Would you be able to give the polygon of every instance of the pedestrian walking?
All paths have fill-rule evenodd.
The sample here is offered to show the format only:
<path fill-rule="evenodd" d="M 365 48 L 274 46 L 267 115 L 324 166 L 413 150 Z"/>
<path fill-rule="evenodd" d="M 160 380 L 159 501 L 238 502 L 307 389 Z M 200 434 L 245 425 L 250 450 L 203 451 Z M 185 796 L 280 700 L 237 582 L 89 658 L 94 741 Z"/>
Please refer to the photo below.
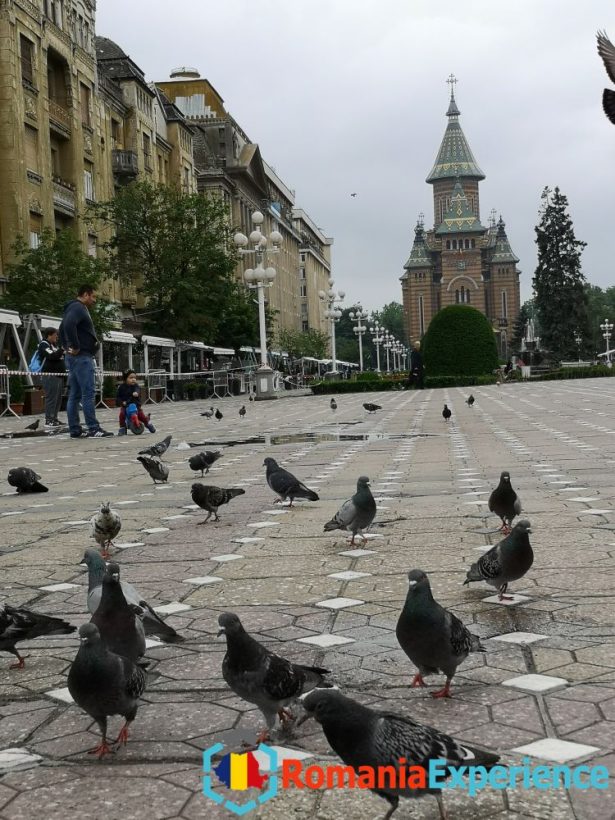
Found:
<path fill-rule="evenodd" d="M 416 341 L 413 346 L 410 356 L 410 372 L 408 382 L 409 386 L 413 385 L 420 389 L 424 389 L 424 371 L 423 360 L 420 348 L 421 346 L 419 341 Z"/>
<path fill-rule="evenodd" d="M 68 373 L 68 392 L 67 413 L 71 438 L 100 437 L 114 436 L 111 432 L 102 429 L 96 417 L 95 406 L 95 371 L 94 358 L 99 348 L 99 344 L 89 310 L 96 303 L 97 295 L 94 286 L 85 284 L 80 287 L 76 298 L 65 305 L 59 332 L 60 343 L 66 352 L 65 361 Z M 87 431 L 81 425 L 79 407 L 80 402 L 82 407 Z"/>
<path fill-rule="evenodd" d="M 37 348 L 38 357 L 41 364 L 40 372 L 42 385 L 45 393 L 45 427 L 50 428 L 62 425 L 58 418 L 61 407 L 65 381 L 65 377 L 57 374 L 66 372 L 64 361 L 64 349 L 58 345 L 58 330 L 54 328 L 47 328 L 42 331 L 42 339 Z"/>

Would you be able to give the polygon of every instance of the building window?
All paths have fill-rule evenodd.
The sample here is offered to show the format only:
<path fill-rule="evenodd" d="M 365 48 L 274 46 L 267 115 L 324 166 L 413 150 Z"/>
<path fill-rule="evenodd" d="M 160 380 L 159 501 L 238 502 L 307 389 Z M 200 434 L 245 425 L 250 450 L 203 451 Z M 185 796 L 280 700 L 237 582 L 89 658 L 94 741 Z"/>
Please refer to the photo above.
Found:
<path fill-rule="evenodd" d="M 466 303 L 469 304 L 470 304 L 470 291 L 469 287 L 466 291 Z"/>
<path fill-rule="evenodd" d="M 474 249 L 475 247 L 475 239 L 471 239 L 471 248 Z"/>
<path fill-rule="evenodd" d="M 38 131 L 34 128 L 28 125 L 25 125 L 25 150 L 26 168 L 37 173 L 39 172 L 38 149 Z"/>
<path fill-rule="evenodd" d="M 144 164 L 146 170 L 150 171 L 152 170 L 151 159 L 151 141 L 150 136 L 144 133 L 143 136 L 143 142 Z"/>
<path fill-rule="evenodd" d="M 121 149 L 123 145 L 123 141 L 122 126 L 120 122 L 112 118 L 111 123 L 111 131 L 113 146 L 114 149 Z"/>
<path fill-rule="evenodd" d="M 419 295 L 418 300 L 419 325 L 420 331 L 420 336 L 424 335 L 425 330 L 424 311 L 424 297 L 421 295 Z"/>
<path fill-rule="evenodd" d="M 90 257 L 96 258 L 97 254 L 96 240 L 96 236 L 89 234 L 87 240 L 88 238 L 88 245 L 87 252 Z"/>
<path fill-rule="evenodd" d="M 507 318 L 507 294 L 506 290 L 501 291 L 502 307 L 502 318 Z"/>
<path fill-rule="evenodd" d="M 302 282 L 300 286 L 300 295 L 303 299 L 307 297 L 307 287 L 306 283 Z"/>
<path fill-rule="evenodd" d="M 306 332 L 309 331 L 309 321 L 304 319 L 303 321 L 302 319 L 302 332 Z"/>
<path fill-rule="evenodd" d="M 91 201 L 95 201 L 94 190 L 93 171 L 93 167 L 91 163 L 86 163 L 84 173 L 83 171 L 84 179 L 84 195 L 86 200 Z"/>
<path fill-rule="evenodd" d="M 446 240 L 446 249 L 449 250 L 451 249 L 451 242 L 450 240 Z"/>
<path fill-rule="evenodd" d="M 29 222 L 29 246 L 32 250 L 38 248 L 40 244 L 40 238 L 42 230 L 42 219 L 40 215 L 35 213 L 30 213 Z"/>
<path fill-rule="evenodd" d="M 305 267 L 300 267 L 300 279 L 305 280 L 306 278 L 306 271 Z"/>
<path fill-rule="evenodd" d="M 21 76 L 22 74 L 22 81 L 31 86 L 34 86 L 34 45 L 29 39 L 20 34 Z"/>
<path fill-rule="evenodd" d="M 91 89 L 86 85 L 80 82 L 80 97 L 81 119 L 82 124 L 90 128 L 92 124 L 91 117 Z"/>
<path fill-rule="evenodd" d="M 455 300 L 456 304 L 459 304 L 460 302 L 460 294 L 458 288 L 455 292 Z"/>
<path fill-rule="evenodd" d="M 306 260 L 306 253 L 302 252 L 300 254 L 300 262 L 304 263 Z"/>
<path fill-rule="evenodd" d="M 44 0 L 44 8 L 46 16 L 59 28 L 63 30 L 63 15 L 62 0 Z"/>

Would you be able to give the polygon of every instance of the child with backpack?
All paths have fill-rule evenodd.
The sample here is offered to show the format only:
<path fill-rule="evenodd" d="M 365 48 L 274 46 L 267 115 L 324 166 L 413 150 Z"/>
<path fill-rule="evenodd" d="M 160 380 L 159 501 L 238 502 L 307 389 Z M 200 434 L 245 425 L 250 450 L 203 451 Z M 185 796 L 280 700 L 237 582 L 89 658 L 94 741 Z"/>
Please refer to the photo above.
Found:
<path fill-rule="evenodd" d="M 116 399 L 116 406 L 120 408 L 119 421 L 119 435 L 125 435 L 127 432 L 127 420 L 133 431 L 138 430 L 141 423 L 152 433 L 156 432 L 154 425 L 151 423 L 149 417 L 145 415 L 141 407 L 141 389 L 137 382 L 137 377 L 134 370 L 129 369 L 123 372 L 122 377 L 122 382 L 118 387 Z"/>
<path fill-rule="evenodd" d="M 50 374 L 65 373 L 64 350 L 58 346 L 58 330 L 54 328 L 47 328 L 42 331 L 42 338 L 29 364 L 29 371 L 40 374 L 42 384 L 45 394 L 45 427 L 52 428 L 63 425 L 58 419 L 66 380 L 62 375 L 47 375 Z"/>

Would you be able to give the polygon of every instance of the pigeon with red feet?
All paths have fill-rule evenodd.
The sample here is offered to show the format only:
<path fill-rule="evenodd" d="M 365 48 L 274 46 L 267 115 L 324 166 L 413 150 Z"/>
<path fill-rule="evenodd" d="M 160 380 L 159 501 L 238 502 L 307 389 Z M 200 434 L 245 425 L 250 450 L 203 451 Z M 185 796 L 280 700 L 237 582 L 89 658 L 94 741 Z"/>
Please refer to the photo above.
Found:
<path fill-rule="evenodd" d="M 485 581 L 498 589 L 500 600 L 512 600 L 511 596 L 506 596 L 505 593 L 510 582 L 518 580 L 526 574 L 532 566 L 534 557 L 529 538 L 531 531 L 530 521 L 523 519 L 516 524 L 509 535 L 481 556 L 468 570 L 464 585 L 477 581 Z"/>
<path fill-rule="evenodd" d="M 511 530 L 512 522 L 516 516 L 520 515 L 522 508 L 521 501 L 512 486 L 509 472 L 504 470 L 501 474 L 499 484 L 492 492 L 489 498 L 488 503 L 489 510 L 499 516 L 502 522 L 501 530 L 507 535 Z"/>
<path fill-rule="evenodd" d="M 11 665 L 10 668 L 21 669 L 25 668 L 25 658 L 19 654 L 16 648 L 17 643 L 43 636 L 64 635 L 74 633 L 76 627 L 59 618 L 33 612 L 27 609 L 13 607 L 5 603 L 0 610 L 0 651 L 5 651 L 17 656 L 18 663 Z"/>

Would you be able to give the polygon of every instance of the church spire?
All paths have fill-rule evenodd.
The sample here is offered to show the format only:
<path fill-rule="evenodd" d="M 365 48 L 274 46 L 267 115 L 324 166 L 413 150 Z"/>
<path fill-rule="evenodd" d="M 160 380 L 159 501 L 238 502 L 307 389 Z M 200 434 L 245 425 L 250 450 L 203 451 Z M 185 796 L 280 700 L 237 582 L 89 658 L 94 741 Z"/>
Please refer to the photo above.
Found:
<path fill-rule="evenodd" d="M 411 253 L 404 267 L 407 271 L 414 268 L 429 268 L 433 267 L 433 263 L 429 249 L 426 242 L 424 227 L 424 214 L 420 213 L 418 217 L 416 226 L 414 229 L 415 236 Z"/>
<path fill-rule="evenodd" d="M 497 225 L 496 241 L 495 248 L 491 261 L 494 263 L 515 263 L 519 262 L 519 258 L 513 252 L 505 230 L 505 223 L 500 215 Z"/>

